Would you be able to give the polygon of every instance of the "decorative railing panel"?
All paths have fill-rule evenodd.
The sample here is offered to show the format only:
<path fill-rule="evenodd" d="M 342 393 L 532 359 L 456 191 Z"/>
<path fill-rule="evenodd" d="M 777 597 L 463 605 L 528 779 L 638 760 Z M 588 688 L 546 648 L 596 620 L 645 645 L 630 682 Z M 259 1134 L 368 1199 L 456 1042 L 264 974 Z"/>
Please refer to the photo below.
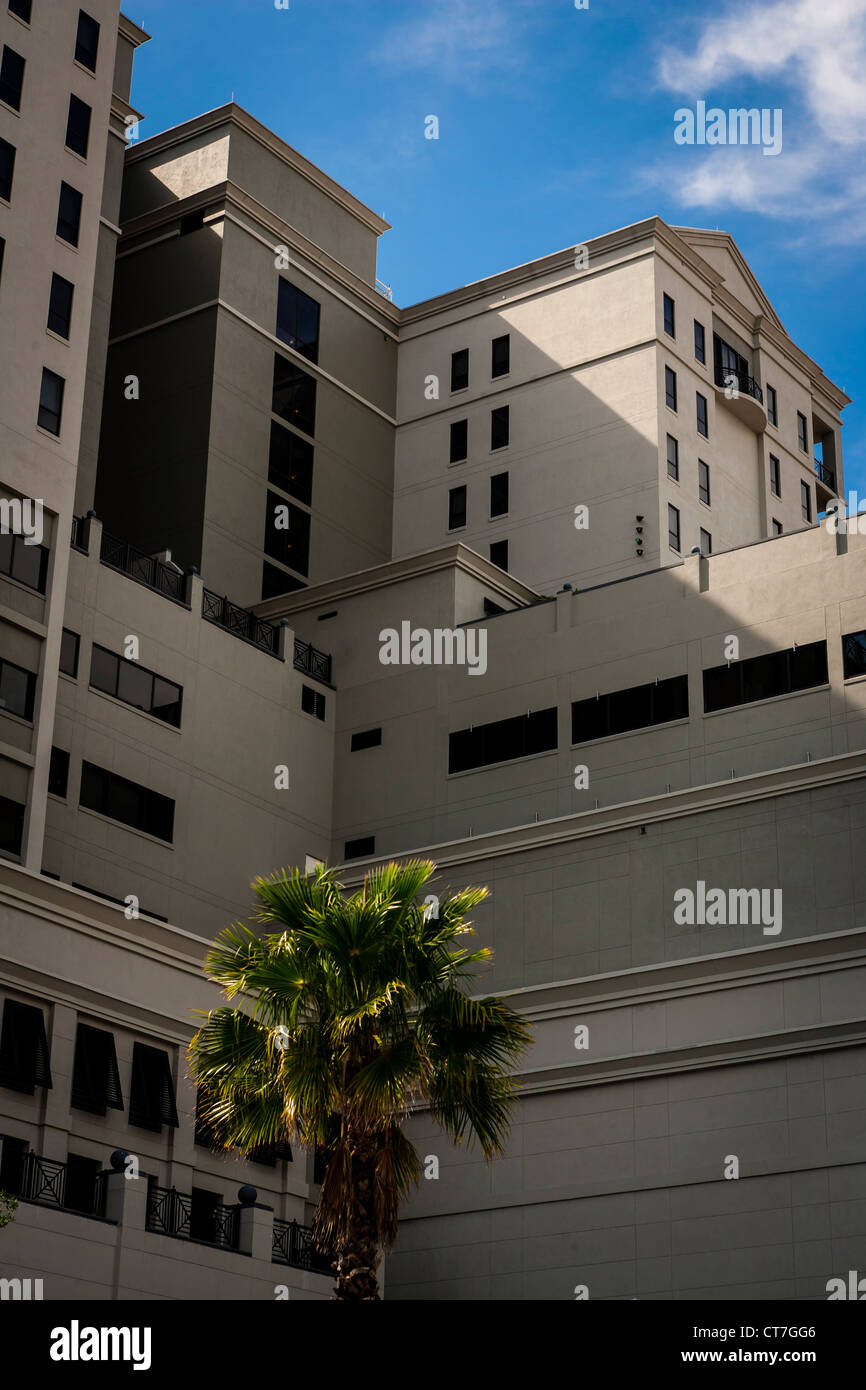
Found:
<path fill-rule="evenodd" d="M 332 657 L 311 645 L 296 638 L 294 644 L 294 651 L 293 664 L 295 668 L 324 683 L 331 684 L 332 664 Z"/>
<path fill-rule="evenodd" d="M 333 1269 L 333 1260 L 315 1246 L 311 1230 L 294 1222 L 274 1220 L 273 1228 L 272 1262 L 323 1274 L 331 1274 Z"/>
<path fill-rule="evenodd" d="M 715 385 L 719 388 L 730 388 L 733 378 L 735 382 L 735 388 L 740 394 L 750 396 L 763 405 L 763 392 L 758 383 L 749 375 L 729 367 L 723 367 L 717 366 L 715 372 Z"/>
<path fill-rule="evenodd" d="M 186 577 L 165 563 L 139 550 L 131 544 L 103 532 L 100 557 L 102 563 L 125 574 L 137 582 L 177 602 L 185 602 Z"/>
<path fill-rule="evenodd" d="M 203 618 L 275 657 L 279 655 L 279 630 L 277 626 L 264 620 L 247 610 L 208 589 L 203 589 L 202 614 Z"/>
<path fill-rule="evenodd" d="M 218 1203 L 197 1214 L 192 1195 L 179 1192 L 173 1188 L 164 1188 L 151 1181 L 148 1189 L 146 1230 L 179 1239 L 194 1240 L 220 1248 L 237 1250 L 239 1243 L 239 1208 Z"/>

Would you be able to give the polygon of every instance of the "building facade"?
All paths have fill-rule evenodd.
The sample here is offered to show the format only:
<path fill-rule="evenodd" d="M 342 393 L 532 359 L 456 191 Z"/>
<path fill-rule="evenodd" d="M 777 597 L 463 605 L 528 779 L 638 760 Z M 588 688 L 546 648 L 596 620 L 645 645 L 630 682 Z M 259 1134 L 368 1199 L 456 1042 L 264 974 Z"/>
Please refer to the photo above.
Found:
<path fill-rule="evenodd" d="M 314 1155 L 287 1148 L 227 1157 L 211 1148 L 184 1065 L 196 1011 L 217 1002 L 202 970 L 209 941 L 250 909 L 250 881 L 277 868 L 335 862 L 350 886 L 377 860 L 421 854 L 438 863 L 437 893 L 472 882 L 490 886 L 476 929 L 496 955 L 478 989 L 504 993 L 534 1024 L 507 1153 L 491 1166 L 446 1144 L 422 1112 L 408 1122 L 420 1152 L 439 1166 L 408 1206 L 386 1272 L 387 1296 L 402 1299 L 814 1298 L 866 1258 L 866 1028 L 863 1017 L 866 773 L 866 537 L 817 522 L 843 491 L 841 413 L 848 399 L 788 335 L 730 235 L 648 220 L 404 310 L 376 282 L 376 243 L 388 223 L 234 103 L 141 142 L 129 102 L 132 53 L 148 37 L 106 0 L 57 23 L 39 0 L 16 0 L 0 18 L 0 251 L 0 409 L 3 533 L 0 537 L 0 1187 L 22 1197 L 14 1222 L 0 1234 L 0 1274 L 43 1281 L 45 1298 L 326 1298 L 331 1286 L 308 1236 L 316 1192 Z"/>

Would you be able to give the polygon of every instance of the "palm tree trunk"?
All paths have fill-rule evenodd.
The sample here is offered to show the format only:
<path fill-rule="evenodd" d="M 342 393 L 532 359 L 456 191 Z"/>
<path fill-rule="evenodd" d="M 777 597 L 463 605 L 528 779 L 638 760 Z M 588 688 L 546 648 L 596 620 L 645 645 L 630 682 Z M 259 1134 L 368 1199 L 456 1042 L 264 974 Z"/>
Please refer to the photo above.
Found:
<path fill-rule="evenodd" d="M 337 1279 L 334 1297 L 341 1301 L 371 1301 L 380 1299 L 377 1272 L 381 1256 L 377 1235 L 375 1212 L 375 1171 L 377 1152 L 376 1136 L 363 1135 L 352 1146 L 352 1191 L 350 1199 L 352 1204 L 346 1237 L 341 1243 L 336 1263 Z"/>

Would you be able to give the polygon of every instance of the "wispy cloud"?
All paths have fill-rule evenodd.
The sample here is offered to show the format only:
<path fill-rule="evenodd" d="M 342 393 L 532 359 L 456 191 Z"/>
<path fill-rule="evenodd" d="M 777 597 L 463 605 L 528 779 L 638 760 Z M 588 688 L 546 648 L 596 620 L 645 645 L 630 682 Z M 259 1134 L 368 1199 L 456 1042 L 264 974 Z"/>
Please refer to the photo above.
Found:
<path fill-rule="evenodd" d="M 376 54 L 380 61 L 399 65 L 404 69 L 428 70 L 451 82 L 475 81 L 480 76 L 512 71 L 522 65 L 524 49 L 521 40 L 522 27 L 528 6 L 520 0 L 485 0 L 484 5 L 475 0 L 439 0 L 435 5 L 419 5 L 418 17 L 393 25 L 385 34 Z"/>
<path fill-rule="evenodd" d="M 662 51 L 657 75 L 663 88 L 715 106 L 742 105 L 748 79 L 785 94 L 771 101 L 784 110 L 784 147 L 778 159 L 765 159 L 758 148 L 681 149 L 664 166 L 664 179 L 673 181 L 685 206 L 731 207 L 810 223 L 822 241 L 853 242 L 866 238 L 866 180 L 861 173 L 866 134 L 866 0 L 775 0 L 770 5 L 755 0 L 737 5 L 703 23 L 692 51 L 669 46 Z M 736 83 L 739 99 L 727 102 L 725 87 Z M 745 105 L 761 105 L 756 97 Z"/>

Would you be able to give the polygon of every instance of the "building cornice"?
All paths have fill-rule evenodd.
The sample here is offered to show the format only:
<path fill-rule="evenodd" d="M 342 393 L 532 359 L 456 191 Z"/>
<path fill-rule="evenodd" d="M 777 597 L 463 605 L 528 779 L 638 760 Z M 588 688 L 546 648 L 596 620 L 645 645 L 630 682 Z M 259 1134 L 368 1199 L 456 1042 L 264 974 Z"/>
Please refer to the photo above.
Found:
<path fill-rule="evenodd" d="M 125 15 L 121 13 L 119 16 L 118 31 L 122 36 L 136 48 L 150 41 L 152 36 L 141 27 L 137 25 Z"/>

